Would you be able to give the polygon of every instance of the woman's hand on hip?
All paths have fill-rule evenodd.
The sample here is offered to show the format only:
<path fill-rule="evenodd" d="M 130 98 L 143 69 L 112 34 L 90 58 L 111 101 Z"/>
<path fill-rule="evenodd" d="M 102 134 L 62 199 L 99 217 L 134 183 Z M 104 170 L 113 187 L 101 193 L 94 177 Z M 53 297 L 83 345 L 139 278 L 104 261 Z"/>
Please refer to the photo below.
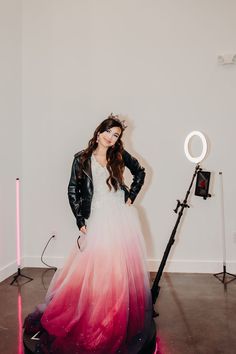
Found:
<path fill-rule="evenodd" d="M 131 199 L 129 197 L 126 202 L 126 203 L 129 207 L 132 203 Z"/>
<path fill-rule="evenodd" d="M 81 227 L 80 230 L 83 234 L 86 234 L 87 233 L 86 226 L 85 225 Z"/>

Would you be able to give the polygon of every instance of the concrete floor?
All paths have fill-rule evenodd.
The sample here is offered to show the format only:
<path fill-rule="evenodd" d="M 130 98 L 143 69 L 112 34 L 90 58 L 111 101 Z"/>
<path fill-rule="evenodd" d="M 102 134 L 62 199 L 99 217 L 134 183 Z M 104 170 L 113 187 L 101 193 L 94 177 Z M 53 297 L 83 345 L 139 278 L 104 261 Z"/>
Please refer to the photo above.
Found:
<path fill-rule="evenodd" d="M 162 278 L 160 294 L 156 304 L 156 309 L 160 314 L 156 321 L 160 347 L 160 354 L 236 354 L 236 279 L 225 286 L 210 274 L 189 274 L 165 273 Z M 33 281 L 25 283 L 26 279 L 19 277 L 19 285 L 9 285 L 13 278 L 11 277 L 0 283 L 0 354 L 23 354 L 22 341 L 22 322 L 25 316 L 34 309 L 35 304 L 42 303 L 48 286 L 54 271 L 40 268 L 24 268 L 21 273 L 32 277 Z"/>

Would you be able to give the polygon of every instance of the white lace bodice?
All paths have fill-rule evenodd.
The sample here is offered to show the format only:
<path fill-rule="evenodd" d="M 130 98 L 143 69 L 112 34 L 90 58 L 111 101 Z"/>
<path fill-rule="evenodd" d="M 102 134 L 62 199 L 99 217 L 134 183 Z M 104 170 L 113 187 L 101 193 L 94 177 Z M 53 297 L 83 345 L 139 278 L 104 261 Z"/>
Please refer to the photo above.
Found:
<path fill-rule="evenodd" d="M 99 207 L 102 207 L 103 202 L 104 203 L 113 202 L 113 201 L 124 204 L 124 191 L 120 189 L 116 191 L 112 188 L 111 192 L 106 182 L 106 181 L 109 176 L 109 173 L 106 167 L 101 166 L 101 164 L 97 162 L 93 154 L 91 157 L 91 164 L 94 190 L 92 202 L 92 209 Z"/>

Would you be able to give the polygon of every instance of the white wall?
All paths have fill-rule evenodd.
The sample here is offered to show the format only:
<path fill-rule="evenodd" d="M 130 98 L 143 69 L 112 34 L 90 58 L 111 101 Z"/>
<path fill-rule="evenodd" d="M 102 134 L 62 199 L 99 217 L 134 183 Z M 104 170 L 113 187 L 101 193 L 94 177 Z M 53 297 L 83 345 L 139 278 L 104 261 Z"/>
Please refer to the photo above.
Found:
<path fill-rule="evenodd" d="M 16 264 L 15 207 L 15 181 L 17 177 L 21 178 L 21 1 L 15 0 L 2 1 L 0 3 L 0 56 L 1 60 L 0 71 L 0 157 L 1 164 L 0 173 L 0 276 L 0 281 L 15 272 L 17 268 Z"/>
<path fill-rule="evenodd" d="M 137 202 L 142 220 L 147 245 L 150 269 L 156 270 L 177 216 L 172 212 L 176 199 L 184 197 L 195 167 L 185 159 L 183 152 L 183 142 L 186 135 L 192 130 L 198 129 L 206 133 L 211 143 L 211 151 L 203 166 L 213 172 L 212 199 L 205 201 L 193 196 L 169 259 L 168 271 L 221 272 L 221 227 L 218 171 L 223 170 L 225 186 L 225 209 L 229 270 L 236 272 L 236 240 L 233 234 L 236 230 L 234 206 L 236 169 L 233 156 L 236 146 L 234 135 L 236 124 L 234 119 L 235 113 L 236 66 L 225 67 L 217 65 L 217 54 L 236 50 L 235 43 L 236 24 L 235 20 L 236 4 L 234 0 L 194 0 L 190 1 L 118 0 L 83 1 L 73 0 L 41 1 L 23 0 L 23 201 L 24 265 L 40 265 L 39 257 L 45 244 L 52 232 L 56 230 L 57 238 L 50 245 L 45 256 L 52 264 L 59 264 L 74 243 L 78 232 L 67 199 L 67 186 L 73 154 L 85 147 L 96 125 L 111 112 L 121 113 L 128 118 L 129 126 L 124 140 L 127 149 L 141 160 L 147 171 L 147 182 Z"/>

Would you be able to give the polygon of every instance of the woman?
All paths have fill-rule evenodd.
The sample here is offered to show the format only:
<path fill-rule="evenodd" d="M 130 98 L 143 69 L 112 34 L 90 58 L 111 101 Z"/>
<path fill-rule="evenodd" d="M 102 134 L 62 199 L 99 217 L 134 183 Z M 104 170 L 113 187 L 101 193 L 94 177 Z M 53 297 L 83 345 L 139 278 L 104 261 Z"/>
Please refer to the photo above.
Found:
<path fill-rule="evenodd" d="M 136 210 L 132 205 L 144 182 L 145 172 L 137 160 L 124 150 L 121 138 L 126 127 L 118 117 L 112 114 L 97 127 L 86 149 L 76 154 L 74 158 L 68 189 L 69 201 L 82 237 L 62 269 L 56 273 L 50 285 L 46 299 L 46 303 L 40 323 L 50 336 L 46 346 L 50 346 L 50 353 L 108 354 L 117 353 L 133 354 L 140 353 L 154 353 L 153 348 L 147 349 L 153 333 L 152 308 L 148 274 L 145 262 L 145 246 Z M 133 181 L 129 189 L 125 184 L 123 175 L 126 166 L 133 175 Z"/>

